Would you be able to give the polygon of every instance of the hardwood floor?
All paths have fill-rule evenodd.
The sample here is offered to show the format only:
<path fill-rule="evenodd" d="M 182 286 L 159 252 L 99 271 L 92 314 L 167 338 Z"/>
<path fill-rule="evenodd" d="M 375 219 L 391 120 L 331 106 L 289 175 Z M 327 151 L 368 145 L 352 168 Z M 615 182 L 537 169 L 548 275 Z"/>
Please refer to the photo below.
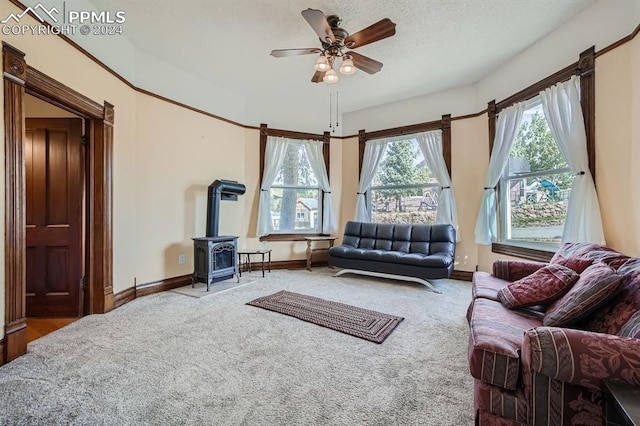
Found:
<path fill-rule="evenodd" d="M 80 318 L 73 317 L 71 318 L 27 318 L 27 343 L 31 342 L 41 337 L 74 322 Z"/>

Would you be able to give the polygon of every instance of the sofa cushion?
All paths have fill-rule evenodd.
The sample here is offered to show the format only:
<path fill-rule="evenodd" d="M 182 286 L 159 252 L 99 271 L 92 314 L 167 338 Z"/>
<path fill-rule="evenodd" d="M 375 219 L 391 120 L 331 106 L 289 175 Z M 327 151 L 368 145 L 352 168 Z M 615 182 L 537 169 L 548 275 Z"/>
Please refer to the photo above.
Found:
<path fill-rule="evenodd" d="M 353 247 L 349 246 L 343 244 L 343 245 L 331 247 L 329 251 L 330 255 L 333 256 L 343 258 L 354 258 L 358 253 L 362 253 L 370 251 L 370 249 L 368 250 Z"/>
<path fill-rule="evenodd" d="M 512 282 L 527 276 L 547 265 L 548 264 L 544 262 L 526 261 L 514 260 L 500 259 L 493 262 L 493 276 Z"/>
<path fill-rule="evenodd" d="M 640 259 L 636 258 L 632 258 L 619 268 L 617 273 L 622 276 L 620 290 L 609 303 L 601 307 L 586 319 L 580 326 L 580 328 L 591 331 L 609 334 L 617 334 L 636 312 L 640 311 Z"/>
<path fill-rule="evenodd" d="M 594 263 L 591 259 L 580 258 L 578 257 L 570 257 L 556 256 L 550 264 L 556 264 L 564 266 L 580 274 L 588 267 Z"/>
<path fill-rule="evenodd" d="M 498 292 L 503 288 L 510 284 L 510 282 L 496 277 L 486 272 L 478 271 L 473 273 L 472 290 L 472 299 L 480 298 L 491 299 L 489 300 L 499 301 Z"/>
<path fill-rule="evenodd" d="M 472 286 L 472 300 L 479 298 L 483 298 L 496 301 L 499 301 L 497 294 L 499 290 L 509 284 L 508 281 L 498 278 L 486 272 L 481 271 L 477 271 L 473 273 Z M 470 322 L 473 305 L 472 301 L 468 308 L 466 317 L 468 322 Z"/>
<path fill-rule="evenodd" d="M 520 360 L 519 355 L 525 330 L 542 325 L 540 320 L 521 315 L 504 307 L 500 302 L 480 298 L 473 301 L 473 306 L 470 313 L 469 360 L 470 370 L 473 377 L 486 383 L 512 390 L 516 389 L 519 377 Z"/>
<path fill-rule="evenodd" d="M 585 270 L 571 289 L 563 296 L 551 304 L 547 310 L 543 322 L 545 326 L 550 326 L 563 327 L 573 324 L 586 317 L 613 297 L 620 286 L 621 276 L 617 275 L 611 267 L 603 263 L 596 263 Z"/>
<path fill-rule="evenodd" d="M 559 264 L 551 264 L 542 268 L 530 275 L 506 286 L 498 291 L 499 300 L 507 307 L 511 309 L 519 307 L 523 307 L 549 303 L 559 298 L 567 292 L 580 276 L 573 270 Z"/>
<path fill-rule="evenodd" d="M 478 271 L 473 273 L 472 294 L 472 299 L 481 298 L 498 301 L 498 291 L 508 285 L 510 282 L 496 277 L 486 272 Z M 540 305 L 536 305 L 516 309 L 518 313 L 526 316 L 530 316 L 541 321 L 546 310 L 546 306 Z M 467 312 L 467 321 L 470 321 L 471 317 L 471 312 L 473 304 L 471 303 Z"/>
<path fill-rule="evenodd" d="M 611 266 L 616 269 L 630 258 L 610 248 L 601 245 L 590 243 L 565 243 L 554 255 L 549 263 L 555 263 L 561 258 L 587 259 L 592 261 L 592 263 L 602 262 Z"/>
<path fill-rule="evenodd" d="M 450 266 L 453 261 L 453 257 L 440 254 L 408 253 L 403 252 L 378 249 L 355 248 L 343 245 L 330 248 L 330 256 L 353 259 L 409 265 L 424 267 L 441 268 Z"/>
<path fill-rule="evenodd" d="M 439 253 L 428 255 L 421 253 L 413 253 L 409 254 L 405 254 L 392 261 L 395 263 L 418 266 L 436 268 L 445 268 L 452 264 L 453 260 L 453 256 L 444 255 Z M 388 252 L 381 257 L 383 261 L 391 261 L 391 257 L 395 252 Z"/>

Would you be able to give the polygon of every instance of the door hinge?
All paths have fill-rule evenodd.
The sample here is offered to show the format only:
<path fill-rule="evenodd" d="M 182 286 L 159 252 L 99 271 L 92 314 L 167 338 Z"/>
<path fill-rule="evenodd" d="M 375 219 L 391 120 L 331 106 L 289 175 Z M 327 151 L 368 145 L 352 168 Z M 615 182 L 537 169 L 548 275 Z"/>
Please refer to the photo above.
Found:
<path fill-rule="evenodd" d="M 83 276 L 80 281 L 80 285 L 81 289 L 85 290 L 86 289 L 88 284 L 88 280 L 87 276 Z"/>
<path fill-rule="evenodd" d="M 87 145 L 88 140 L 87 135 L 82 135 L 80 139 L 80 142 L 82 147 L 86 147 Z"/>

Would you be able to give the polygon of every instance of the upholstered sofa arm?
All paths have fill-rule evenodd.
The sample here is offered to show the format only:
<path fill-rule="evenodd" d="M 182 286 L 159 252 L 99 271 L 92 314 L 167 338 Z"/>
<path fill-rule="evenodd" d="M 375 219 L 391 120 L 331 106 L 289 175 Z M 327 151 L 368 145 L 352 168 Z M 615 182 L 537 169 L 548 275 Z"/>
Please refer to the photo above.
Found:
<path fill-rule="evenodd" d="M 547 265 L 547 263 L 532 261 L 501 260 L 500 260 L 496 260 L 493 264 L 493 275 L 498 278 L 512 282 L 530 275 L 536 271 Z"/>
<path fill-rule="evenodd" d="M 592 388 L 601 388 L 601 380 L 614 379 L 634 385 L 640 386 L 640 339 L 637 339 L 573 329 L 550 327 L 539 327 L 526 331 L 522 348 L 523 364 L 529 366 L 532 370 L 555 379 Z"/>

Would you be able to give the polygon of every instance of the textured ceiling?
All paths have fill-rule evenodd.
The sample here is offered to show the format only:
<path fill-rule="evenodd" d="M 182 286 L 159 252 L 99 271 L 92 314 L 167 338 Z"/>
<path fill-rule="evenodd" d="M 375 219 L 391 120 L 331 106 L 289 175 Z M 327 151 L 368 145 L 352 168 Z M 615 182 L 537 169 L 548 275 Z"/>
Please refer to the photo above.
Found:
<path fill-rule="evenodd" d="M 157 57 L 244 97 L 247 105 L 268 105 L 270 99 L 285 105 L 289 99 L 293 105 L 303 98 L 324 100 L 329 91 L 339 90 L 341 112 L 346 112 L 455 87 L 475 82 L 591 4 L 593 0 L 400 0 L 389 1 L 355 0 L 346 1 L 328 0 L 301 1 L 297 0 L 90 0 L 97 10 L 126 10 L 126 36 L 136 49 Z M 316 55 L 276 58 L 269 56 L 271 49 L 319 47 L 318 38 L 299 13 L 309 7 L 322 10 L 326 15 L 337 14 L 342 20 L 341 27 L 352 34 L 385 17 L 397 24 L 395 36 L 360 48 L 357 52 L 385 63 L 380 74 L 370 75 L 360 72 L 350 76 L 341 76 L 341 81 L 327 89 L 327 84 L 310 83 Z M 136 73 L 136 85 L 144 87 L 145 73 Z M 94 55 L 100 58 L 100 51 L 92 51 Z"/>

